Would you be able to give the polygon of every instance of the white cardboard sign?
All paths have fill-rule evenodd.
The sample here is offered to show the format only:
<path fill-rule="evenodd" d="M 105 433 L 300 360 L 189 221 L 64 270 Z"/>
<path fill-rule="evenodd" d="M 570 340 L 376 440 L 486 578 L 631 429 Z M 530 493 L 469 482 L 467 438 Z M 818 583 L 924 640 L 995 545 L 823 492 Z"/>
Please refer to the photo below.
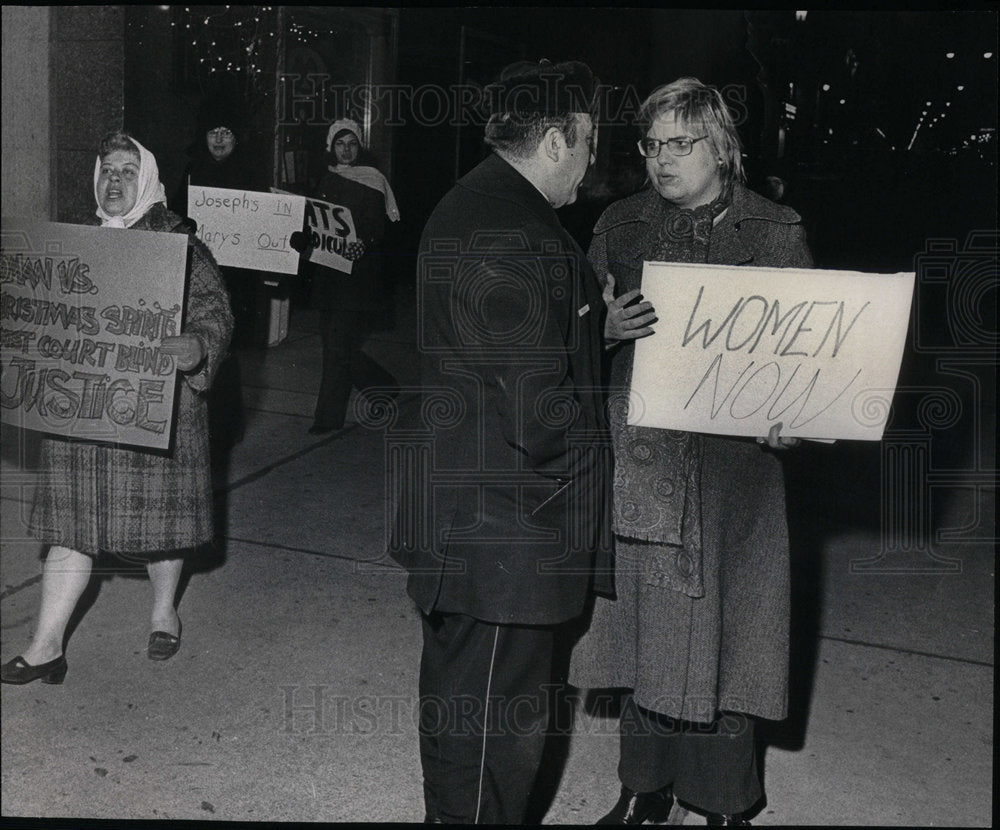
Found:
<path fill-rule="evenodd" d="M 102 228 L 3 217 L 0 262 L 0 415 L 4 424 L 81 439 L 165 449 L 170 445 L 177 379 L 176 358 L 161 350 L 162 339 L 181 333 L 189 238 L 184 234 Z"/>
<path fill-rule="evenodd" d="M 305 213 L 307 225 L 310 231 L 312 248 L 311 261 L 346 274 L 352 274 L 353 261 L 345 258 L 343 254 L 348 243 L 357 241 L 356 231 L 352 214 L 349 208 L 313 198 L 308 198 Z"/>
<path fill-rule="evenodd" d="M 657 315 L 654 334 L 636 341 L 629 404 L 628 424 L 728 435 L 763 436 L 779 421 L 782 435 L 826 439 L 880 440 L 888 417 L 906 338 L 915 274 L 879 274 L 811 269 L 790 269 L 645 262 L 641 295 L 652 303 Z"/>
<path fill-rule="evenodd" d="M 290 234 L 302 230 L 306 198 L 298 195 L 285 193 L 280 194 L 190 185 L 188 189 L 188 214 L 197 224 L 197 235 L 210 249 L 220 265 L 279 273 L 295 274 L 298 270 L 300 254 L 289 245 Z"/>

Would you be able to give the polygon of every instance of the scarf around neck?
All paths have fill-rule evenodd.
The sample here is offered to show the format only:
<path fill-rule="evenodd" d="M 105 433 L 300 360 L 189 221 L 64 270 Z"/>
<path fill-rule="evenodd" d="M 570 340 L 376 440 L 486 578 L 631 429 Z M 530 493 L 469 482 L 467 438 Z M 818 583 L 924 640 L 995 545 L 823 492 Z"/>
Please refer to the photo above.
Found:
<path fill-rule="evenodd" d="M 616 461 L 614 487 L 614 532 L 629 541 L 650 544 L 650 563 L 648 581 L 696 597 L 704 595 L 702 559 L 701 489 L 702 436 L 697 433 L 627 425 L 627 404 L 623 400 L 620 405 L 611 407 L 612 434 Z M 641 253 L 646 261 L 692 263 L 706 261 L 714 223 L 729 208 L 732 191 L 725 191 L 712 203 L 690 210 L 678 208 L 661 199 L 656 227 L 648 250 Z M 620 357 L 628 360 L 624 389 L 631 388 L 632 353 Z"/>
<path fill-rule="evenodd" d="M 383 194 L 386 214 L 389 219 L 394 222 L 399 221 L 400 215 L 391 187 L 383 174 L 374 167 L 339 164 L 328 166 L 328 170 L 347 179 L 354 181 L 379 191 Z"/>
<path fill-rule="evenodd" d="M 94 195 L 98 205 L 96 214 L 101 220 L 101 227 L 122 228 L 131 227 L 143 217 L 154 204 L 161 203 L 166 204 L 165 190 L 159 178 L 158 167 L 155 157 L 134 138 L 130 138 L 139 150 L 140 162 L 137 199 L 135 204 L 129 212 L 122 216 L 111 216 L 101 207 L 98 195 L 98 185 L 102 160 L 99 155 L 96 160 L 94 175 Z"/>

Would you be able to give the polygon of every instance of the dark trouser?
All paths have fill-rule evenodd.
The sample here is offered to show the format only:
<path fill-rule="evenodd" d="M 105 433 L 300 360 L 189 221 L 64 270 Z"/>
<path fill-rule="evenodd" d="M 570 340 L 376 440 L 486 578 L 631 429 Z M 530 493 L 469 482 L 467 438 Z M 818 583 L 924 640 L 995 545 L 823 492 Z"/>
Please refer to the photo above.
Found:
<path fill-rule="evenodd" d="M 740 713 L 724 713 L 711 724 L 697 724 L 662 716 L 639 707 L 629 694 L 623 704 L 620 725 L 620 747 L 619 778 L 625 786 L 637 792 L 653 792 L 671 783 L 678 799 L 707 813 L 738 813 L 746 811 L 760 799 L 762 793 L 756 763 L 753 719 Z"/>
<path fill-rule="evenodd" d="M 208 396 L 209 430 L 213 462 L 222 463 L 234 445 L 242 440 L 245 430 L 245 414 L 239 357 L 236 353 L 230 353 L 219 365 Z"/>
<path fill-rule="evenodd" d="M 362 391 L 376 387 L 397 388 L 398 384 L 391 374 L 361 350 L 371 328 L 364 318 L 365 314 L 361 309 L 351 310 L 324 308 L 321 313 L 322 361 L 322 378 L 314 418 L 315 424 L 325 427 L 339 428 L 343 426 L 352 386 Z"/>
<path fill-rule="evenodd" d="M 421 718 L 420 745 L 427 815 L 446 823 L 523 824 L 529 796 L 538 771 L 546 738 L 555 628 L 544 626 L 497 625 L 459 614 L 435 614 L 423 616 L 423 649 L 420 673 Z"/>
<path fill-rule="evenodd" d="M 234 326 L 231 343 L 233 348 L 257 348 L 266 346 L 268 337 L 269 307 L 263 283 L 264 273 L 245 269 L 227 267 L 222 269 L 223 278 L 230 296 L 230 301 L 234 319 Z"/>

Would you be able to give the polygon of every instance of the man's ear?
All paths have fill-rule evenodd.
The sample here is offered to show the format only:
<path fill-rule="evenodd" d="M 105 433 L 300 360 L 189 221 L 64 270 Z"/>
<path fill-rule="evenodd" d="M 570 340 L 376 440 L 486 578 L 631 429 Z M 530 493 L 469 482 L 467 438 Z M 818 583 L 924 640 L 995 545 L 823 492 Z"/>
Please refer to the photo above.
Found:
<path fill-rule="evenodd" d="M 552 161 L 558 161 L 567 147 L 565 136 L 557 127 L 550 127 L 545 133 L 541 145 L 543 153 Z"/>

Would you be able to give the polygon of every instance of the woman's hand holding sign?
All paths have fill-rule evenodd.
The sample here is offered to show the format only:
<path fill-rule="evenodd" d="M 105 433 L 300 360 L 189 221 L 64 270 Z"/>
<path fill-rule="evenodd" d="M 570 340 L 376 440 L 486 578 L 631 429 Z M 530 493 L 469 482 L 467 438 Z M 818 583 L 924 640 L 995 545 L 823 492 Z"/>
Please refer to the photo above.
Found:
<path fill-rule="evenodd" d="M 175 356 L 177 367 L 180 371 L 189 371 L 197 367 L 205 358 L 207 353 L 203 342 L 196 334 L 183 333 L 179 335 L 164 337 L 160 346 L 161 353 Z"/>
<path fill-rule="evenodd" d="M 603 296 L 607 308 L 604 335 L 610 346 L 616 341 L 641 338 L 652 334 L 654 330 L 649 326 L 658 319 L 652 305 L 649 301 L 635 302 L 640 296 L 640 289 L 634 289 L 616 298 L 614 297 L 615 280 L 613 274 L 607 273 Z"/>
<path fill-rule="evenodd" d="M 799 445 L 801 441 L 798 437 L 784 437 L 779 434 L 783 425 L 782 422 L 777 422 L 771 427 L 767 436 L 763 437 L 759 436 L 756 440 L 758 444 L 765 444 L 772 449 L 777 449 L 779 450 L 791 448 Z"/>
<path fill-rule="evenodd" d="M 366 250 L 364 243 L 360 240 L 347 242 L 343 255 L 345 259 L 353 262 L 361 258 L 364 254 Z"/>

